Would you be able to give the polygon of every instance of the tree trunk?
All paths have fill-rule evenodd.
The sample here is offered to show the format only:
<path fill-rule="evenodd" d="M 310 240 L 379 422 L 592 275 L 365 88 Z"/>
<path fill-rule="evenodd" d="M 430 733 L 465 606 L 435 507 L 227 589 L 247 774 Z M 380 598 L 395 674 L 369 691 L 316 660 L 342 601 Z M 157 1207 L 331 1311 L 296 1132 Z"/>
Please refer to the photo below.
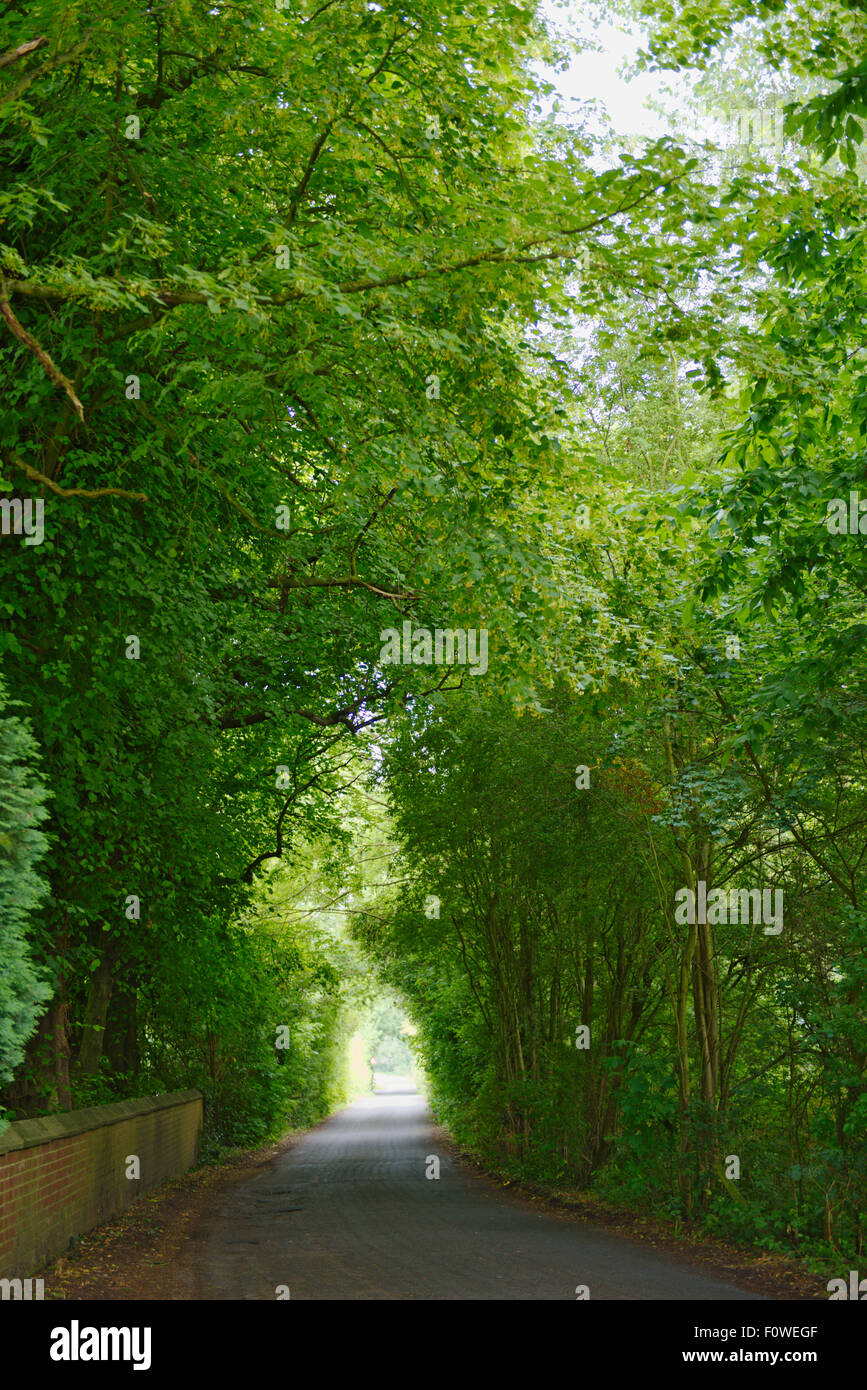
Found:
<path fill-rule="evenodd" d="M 69 1069 L 69 1047 L 67 1031 L 68 1007 L 64 981 L 61 976 L 58 991 L 48 1009 L 40 1018 L 36 1031 L 27 1043 L 25 1055 L 15 1078 L 2 1092 L 3 1104 L 26 1118 L 72 1109 Z"/>
<path fill-rule="evenodd" d="M 97 969 L 90 978 L 85 1016 L 76 1066 L 77 1075 L 83 1078 L 97 1074 L 102 1056 L 106 1020 L 114 979 L 114 954 L 107 946 L 103 950 Z"/>

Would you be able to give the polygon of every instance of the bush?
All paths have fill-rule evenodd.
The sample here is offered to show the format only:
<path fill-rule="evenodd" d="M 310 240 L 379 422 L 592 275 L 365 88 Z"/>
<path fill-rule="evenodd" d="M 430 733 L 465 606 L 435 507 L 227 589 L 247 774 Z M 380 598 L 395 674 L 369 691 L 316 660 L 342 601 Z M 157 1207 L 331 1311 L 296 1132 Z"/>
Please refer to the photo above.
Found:
<path fill-rule="evenodd" d="M 23 1057 L 25 1044 L 32 1034 L 51 989 L 31 958 L 26 939 L 29 918 L 47 894 L 47 886 L 34 870 L 47 849 L 47 839 L 37 826 L 48 817 L 45 809 L 46 791 L 32 767 L 38 750 L 27 725 L 15 716 L 0 717 L 0 962 L 0 1083 L 9 1081 Z M 9 707 L 4 687 L 0 685 L 0 713 Z"/>

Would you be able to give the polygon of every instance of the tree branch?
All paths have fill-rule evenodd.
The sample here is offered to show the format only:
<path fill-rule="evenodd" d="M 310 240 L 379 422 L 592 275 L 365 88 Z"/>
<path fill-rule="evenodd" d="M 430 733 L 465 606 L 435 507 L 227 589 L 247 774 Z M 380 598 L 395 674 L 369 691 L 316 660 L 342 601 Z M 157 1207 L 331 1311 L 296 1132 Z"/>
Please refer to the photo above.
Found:
<path fill-rule="evenodd" d="M 662 192 L 680 180 L 681 176 L 677 175 L 648 189 L 630 202 L 621 202 L 618 206 L 574 227 L 558 229 L 526 239 L 511 248 L 491 248 L 446 264 L 425 266 L 375 278 L 347 281 L 333 287 L 338 294 L 348 295 L 396 287 L 427 279 L 452 275 L 487 264 L 524 264 L 523 253 L 539 246 L 550 245 L 559 238 L 572 238 L 589 232 L 645 201 L 655 192 Z M 160 308 L 168 309 L 184 305 L 202 305 L 210 302 L 214 296 L 203 291 L 134 288 L 122 280 L 111 278 L 112 289 L 122 289 L 128 295 L 155 300 Z M 7 282 L 7 293 L 52 302 L 67 302 L 94 293 L 92 285 L 73 291 L 37 284 L 27 279 L 12 279 Z M 275 294 L 255 296 L 256 305 L 261 308 L 280 307 L 307 299 L 314 291 L 293 287 Z M 555 246 L 533 257 L 533 263 L 569 258 L 573 254 L 567 247 Z"/>
<path fill-rule="evenodd" d="M 52 383 L 64 390 L 72 403 L 82 423 L 84 419 L 83 407 L 75 392 L 72 382 L 58 369 L 50 356 L 36 339 L 23 328 L 11 309 L 6 283 L 0 276 L 0 312 L 10 331 L 39 361 Z"/>
<path fill-rule="evenodd" d="M 35 79 L 44 75 L 61 65 L 79 55 L 83 51 L 97 27 L 93 26 L 78 43 L 65 52 L 49 59 L 38 68 L 24 75 L 15 86 L 5 91 L 0 92 L 0 102 L 14 102 L 23 94 Z"/>
<path fill-rule="evenodd" d="M 53 482 L 50 478 L 28 465 L 13 457 L 10 461 L 27 475 L 30 480 L 47 487 L 56 494 L 62 497 L 82 497 L 90 499 L 95 499 L 107 496 L 119 497 L 129 500 L 147 502 L 148 498 L 146 494 L 129 491 L 117 488 L 84 489 L 76 488 L 66 489 Z"/>
<path fill-rule="evenodd" d="M 28 41 L 0 56 L 0 69 L 4 68 L 23 57 L 48 44 L 49 40 L 45 35 L 36 39 Z"/>

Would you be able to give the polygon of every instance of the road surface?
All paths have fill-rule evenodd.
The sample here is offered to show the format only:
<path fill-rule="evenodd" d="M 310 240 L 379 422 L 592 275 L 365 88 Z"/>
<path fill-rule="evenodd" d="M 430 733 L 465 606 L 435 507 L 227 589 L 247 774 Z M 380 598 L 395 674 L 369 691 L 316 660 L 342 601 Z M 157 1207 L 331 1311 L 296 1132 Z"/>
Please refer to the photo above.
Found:
<path fill-rule="evenodd" d="M 305 1135 L 290 1151 L 234 1190 L 217 1213 L 207 1217 L 194 1234 L 194 1298 L 218 1300 L 330 1299 L 351 1300 L 575 1300 L 577 1286 L 587 1286 L 590 1299 L 752 1300 L 758 1297 L 645 1245 L 552 1213 L 539 1212 L 457 1163 L 437 1144 L 423 1099 L 407 1089 L 361 1099 Z M 430 1158 L 439 1158 L 439 1178 L 425 1176 L 436 1169 Z"/>

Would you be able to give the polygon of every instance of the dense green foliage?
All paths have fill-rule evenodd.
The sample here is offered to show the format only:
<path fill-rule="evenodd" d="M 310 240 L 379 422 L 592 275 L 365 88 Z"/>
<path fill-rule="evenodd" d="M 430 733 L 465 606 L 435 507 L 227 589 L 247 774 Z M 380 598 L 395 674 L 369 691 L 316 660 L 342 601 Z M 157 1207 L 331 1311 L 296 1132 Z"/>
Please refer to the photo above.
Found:
<path fill-rule="evenodd" d="M 402 852 L 398 867 L 411 872 L 416 886 L 388 910 L 391 894 L 384 885 L 378 914 L 357 931 L 410 1001 L 435 1106 L 460 1139 L 513 1174 L 586 1185 L 676 1214 L 700 1216 L 712 1227 L 786 1246 L 808 1240 L 858 1251 L 865 1176 L 863 1056 L 864 923 L 793 844 L 740 765 L 718 766 L 723 737 L 686 711 L 672 680 L 668 694 L 608 689 L 612 706 L 557 690 L 543 715 L 518 720 L 498 703 L 445 709 L 395 740 L 386 763 Z M 784 892 L 784 930 L 767 935 L 761 924 L 730 921 L 688 933 L 673 920 L 672 904 L 693 863 L 714 887 L 772 883 Z M 439 899 L 439 916 L 426 912 L 429 894 Z M 668 750 L 677 761 L 675 777 L 665 765 Z M 670 750 L 659 730 L 670 719 Z M 726 1159 L 738 1156 L 737 1182 Z"/>
<path fill-rule="evenodd" d="M 5 602 L 0 649 L 10 689 L 32 720 L 51 792 L 50 897 L 39 918 L 39 955 L 56 982 L 54 998 L 6 1102 L 23 1115 L 102 1093 L 105 1067 L 136 1088 L 153 983 L 171 978 L 177 998 L 192 999 L 221 956 L 262 870 L 306 839 L 337 834 L 346 745 L 363 725 L 398 710 L 444 679 L 417 666 L 380 668 L 381 631 L 402 616 L 473 626 L 496 612 L 503 642 L 519 649 L 548 598 L 532 589 L 534 515 L 516 510 L 543 468 L 554 473 L 563 431 L 558 393 L 543 391 L 548 352 L 529 331 L 539 303 L 555 318 L 569 312 L 568 277 L 587 235 L 627 208 L 648 217 L 667 188 L 675 227 L 686 159 L 665 146 L 595 179 L 581 137 L 543 122 L 526 63 L 551 51 L 530 10 L 514 6 L 494 31 L 467 8 L 435 15 L 426 7 L 215 5 L 115 1 L 92 13 L 45 3 L 6 6 L 0 21 L 0 153 L 5 171 L 0 259 L 2 473 L 13 500 L 46 503 L 42 543 L 6 538 L 0 557 Z M 620 214 L 610 270 L 636 259 Z M 519 659 L 500 678 L 518 692 L 527 682 Z"/>
<path fill-rule="evenodd" d="M 33 765 L 35 743 L 25 724 L 9 712 L 5 693 L 0 685 L 0 962 L 0 1080 L 9 1081 L 24 1054 L 24 1046 L 34 1027 L 41 1006 L 51 992 L 34 967 L 25 936 L 30 915 L 44 897 L 47 887 L 37 872 L 47 842 L 37 826 L 46 818 L 45 790 Z"/>
<path fill-rule="evenodd" d="M 694 71 L 696 101 L 728 117 L 767 99 L 789 107 L 784 140 L 721 151 L 689 132 L 625 149 L 566 119 L 536 71 L 564 56 L 531 5 L 165 0 L 107 0 L 100 8 L 13 0 L 0 17 L 0 452 L 5 509 L 0 549 L 0 657 L 15 717 L 0 719 L 0 901 L 14 899 L 0 924 L 0 1077 L 7 1111 L 21 1116 L 153 1090 L 199 1085 L 206 1095 L 210 1145 L 250 1143 L 317 1118 L 349 1093 L 352 1035 L 397 1071 L 409 1060 L 395 1003 L 381 1000 L 355 945 L 409 1005 L 435 1108 L 464 1142 L 520 1173 L 594 1186 L 748 1238 L 855 1253 L 861 1251 L 867 1138 L 865 656 L 863 532 L 828 526 L 828 509 L 866 485 L 867 377 L 862 369 L 865 293 L 864 16 L 855 5 L 716 0 L 698 10 L 626 0 L 612 8 L 645 15 L 649 63 Z M 401 662 L 385 660 L 386 631 L 486 631 L 486 669 L 433 661 L 422 637 Z M 782 919 L 683 921 L 679 894 L 718 891 L 782 895 Z M 44 502 L 44 536 L 9 534 L 14 507 Z"/>

